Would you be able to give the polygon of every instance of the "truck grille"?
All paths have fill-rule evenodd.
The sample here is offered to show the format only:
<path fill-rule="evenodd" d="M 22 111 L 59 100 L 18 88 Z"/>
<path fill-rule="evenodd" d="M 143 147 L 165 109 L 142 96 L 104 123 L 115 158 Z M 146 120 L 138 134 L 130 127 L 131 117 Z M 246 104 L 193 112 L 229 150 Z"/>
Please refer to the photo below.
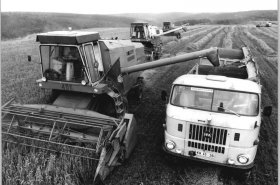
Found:
<path fill-rule="evenodd" d="M 224 153 L 225 151 L 225 147 L 211 145 L 209 144 L 200 143 L 189 141 L 188 142 L 188 147 L 191 147 L 200 149 L 213 152 L 220 153 Z"/>
<path fill-rule="evenodd" d="M 202 126 L 198 125 L 190 124 L 189 135 L 189 139 L 215 144 L 224 145 L 226 144 L 227 135 L 228 131 L 225 129 L 209 127 L 210 126 Z"/>

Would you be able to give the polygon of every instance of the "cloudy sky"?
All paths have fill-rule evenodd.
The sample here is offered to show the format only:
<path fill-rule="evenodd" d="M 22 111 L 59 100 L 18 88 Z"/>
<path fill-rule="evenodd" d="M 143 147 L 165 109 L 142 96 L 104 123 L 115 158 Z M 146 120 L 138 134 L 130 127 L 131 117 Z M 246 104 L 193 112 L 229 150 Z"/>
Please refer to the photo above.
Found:
<path fill-rule="evenodd" d="M 1 11 L 4 12 L 16 11 L 33 12 L 53 12 L 70 13 L 93 14 L 103 14 L 126 13 L 150 13 L 173 12 L 187 12 L 191 13 L 212 12 L 233 12 L 237 11 L 260 10 L 276 10 L 278 5 L 276 0 L 168 0 L 100 0 L 1 0 Z"/>

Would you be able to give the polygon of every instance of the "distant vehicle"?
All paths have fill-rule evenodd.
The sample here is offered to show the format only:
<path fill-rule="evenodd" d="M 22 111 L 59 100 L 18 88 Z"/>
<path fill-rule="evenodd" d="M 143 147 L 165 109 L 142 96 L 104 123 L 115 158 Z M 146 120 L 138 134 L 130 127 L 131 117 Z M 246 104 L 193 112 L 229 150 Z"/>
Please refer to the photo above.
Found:
<path fill-rule="evenodd" d="M 263 22 L 259 23 L 255 26 L 258 27 L 271 27 L 272 25 L 272 23 L 270 22 Z"/>
<path fill-rule="evenodd" d="M 162 46 L 163 44 L 161 39 L 158 35 L 163 33 L 162 30 L 155 26 L 148 24 L 150 23 L 144 22 L 133 22 L 135 23 L 131 23 L 130 34 L 130 38 L 132 42 L 138 42 L 143 44 L 144 46 L 144 50 L 147 58 L 151 60 L 160 58 L 162 54 Z"/>
<path fill-rule="evenodd" d="M 179 40 L 181 37 L 181 32 L 179 31 L 183 30 L 185 31 L 187 30 L 186 26 L 189 24 L 185 24 L 179 27 L 176 27 L 173 23 L 169 22 L 163 22 L 163 32 L 165 32 L 165 36 L 176 36 Z M 172 31 L 172 32 L 169 31 L 173 30 Z"/>
<path fill-rule="evenodd" d="M 181 37 L 180 29 L 181 30 L 187 31 L 186 25 L 181 26 L 176 28 L 172 27 L 164 28 L 164 30 L 150 24 L 146 22 L 133 22 L 135 23 L 131 23 L 130 38 L 132 42 L 138 42 L 142 43 L 145 47 L 145 52 L 146 56 L 152 60 L 154 59 L 158 59 L 161 57 L 162 53 L 162 46 L 163 44 L 161 39 L 160 36 L 176 36 L 179 40 Z"/>

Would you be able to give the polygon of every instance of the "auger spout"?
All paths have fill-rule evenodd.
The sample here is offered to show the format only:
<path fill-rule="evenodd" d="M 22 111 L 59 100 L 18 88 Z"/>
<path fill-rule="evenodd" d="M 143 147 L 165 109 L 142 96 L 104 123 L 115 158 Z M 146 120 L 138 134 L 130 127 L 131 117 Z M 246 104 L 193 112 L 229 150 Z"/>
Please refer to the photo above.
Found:
<path fill-rule="evenodd" d="M 228 58 L 243 59 L 244 57 L 243 51 L 240 49 L 226 49 L 214 47 L 207 49 L 193 52 L 180 55 L 173 57 L 161 59 L 147 63 L 140 64 L 123 68 L 121 68 L 121 72 L 123 75 L 145 70 L 149 69 L 168 65 L 178 63 L 185 62 L 191 60 L 200 58 L 207 57 L 208 59 L 215 67 L 220 65 L 219 61 L 219 57 Z"/>

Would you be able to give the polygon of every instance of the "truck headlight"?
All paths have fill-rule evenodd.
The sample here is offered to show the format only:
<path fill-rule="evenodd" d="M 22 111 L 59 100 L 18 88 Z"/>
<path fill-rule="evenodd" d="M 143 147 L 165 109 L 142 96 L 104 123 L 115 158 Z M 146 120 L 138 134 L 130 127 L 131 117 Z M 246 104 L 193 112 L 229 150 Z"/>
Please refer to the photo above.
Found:
<path fill-rule="evenodd" d="M 167 140 L 166 143 L 166 148 L 170 150 L 174 149 L 176 145 L 173 141 Z"/>
<path fill-rule="evenodd" d="M 244 154 L 240 154 L 237 158 L 238 162 L 242 164 L 244 164 L 248 163 L 249 159 L 249 156 Z"/>

